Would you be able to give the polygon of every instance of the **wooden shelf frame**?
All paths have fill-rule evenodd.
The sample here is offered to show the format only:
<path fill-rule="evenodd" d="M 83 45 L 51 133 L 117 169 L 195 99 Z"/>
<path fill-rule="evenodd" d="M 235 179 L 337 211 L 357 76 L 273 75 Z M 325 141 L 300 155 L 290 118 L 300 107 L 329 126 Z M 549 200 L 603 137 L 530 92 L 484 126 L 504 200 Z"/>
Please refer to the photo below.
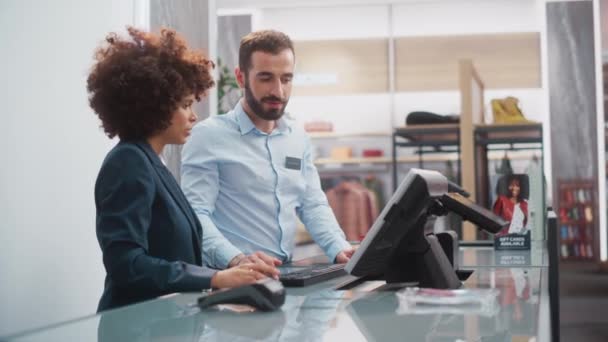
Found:
<path fill-rule="evenodd" d="M 377 131 L 379 132 L 365 132 L 355 133 L 357 132 L 349 133 L 327 132 L 309 132 L 307 133 L 311 139 L 330 139 L 351 138 L 380 138 L 384 137 L 388 138 L 391 136 L 391 132 L 385 131 L 387 132 L 383 132 Z"/>

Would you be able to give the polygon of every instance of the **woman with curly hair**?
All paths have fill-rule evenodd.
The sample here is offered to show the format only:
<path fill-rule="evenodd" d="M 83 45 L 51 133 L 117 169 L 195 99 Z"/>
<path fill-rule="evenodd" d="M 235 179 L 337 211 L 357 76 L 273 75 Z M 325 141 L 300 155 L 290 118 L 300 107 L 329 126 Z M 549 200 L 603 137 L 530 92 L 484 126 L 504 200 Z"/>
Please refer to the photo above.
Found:
<path fill-rule="evenodd" d="M 128 27 L 129 39 L 124 39 L 111 32 L 95 54 L 95 63 L 87 81 L 90 105 L 100 119 L 105 133 L 111 138 L 118 136 L 121 140 L 108 154 L 103 162 L 95 185 L 96 221 L 96 233 L 103 255 L 103 261 L 106 271 L 105 288 L 98 307 L 100 311 L 154 298 L 168 293 L 237 286 L 254 282 L 268 274 L 276 276 L 274 269 L 262 264 L 247 264 L 226 270 L 218 271 L 203 267 L 201 248 L 202 228 L 196 216 L 175 180 L 159 156 L 166 144 L 184 144 L 197 118 L 192 108 L 193 102 L 207 95 L 207 90 L 214 85 L 210 70 L 215 66 L 200 53 L 190 50 L 183 39 L 172 30 L 164 29 L 157 35 Z"/>

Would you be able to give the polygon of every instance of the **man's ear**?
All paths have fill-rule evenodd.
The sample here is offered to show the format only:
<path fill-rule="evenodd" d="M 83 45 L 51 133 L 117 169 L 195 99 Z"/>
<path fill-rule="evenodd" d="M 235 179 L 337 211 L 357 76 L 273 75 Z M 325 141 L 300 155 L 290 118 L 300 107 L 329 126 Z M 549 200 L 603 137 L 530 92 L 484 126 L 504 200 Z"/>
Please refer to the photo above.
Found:
<path fill-rule="evenodd" d="M 237 82 L 241 88 L 244 88 L 245 82 L 245 76 L 238 66 L 236 66 L 234 71 Z"/>

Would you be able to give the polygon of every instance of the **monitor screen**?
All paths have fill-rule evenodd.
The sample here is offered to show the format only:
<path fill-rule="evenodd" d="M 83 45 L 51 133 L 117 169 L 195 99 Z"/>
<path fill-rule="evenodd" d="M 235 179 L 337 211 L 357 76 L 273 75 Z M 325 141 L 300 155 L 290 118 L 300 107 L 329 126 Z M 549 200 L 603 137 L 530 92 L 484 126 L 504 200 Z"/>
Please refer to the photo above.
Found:
<path fill-rule="evenodd" d="M 435 171 L 416 169 L 411 169 L 377 218 L 359 247 L 345 267 L 345 269 L 350 275 L 361 276 L 384 275 L 390 257 L 395 251 L 405 236 L 415 227 L 423 228 L 427 217 L 426 213 L 430 203 L 437 197 L 448 192 L 448 182 L 446 177 Z"/>

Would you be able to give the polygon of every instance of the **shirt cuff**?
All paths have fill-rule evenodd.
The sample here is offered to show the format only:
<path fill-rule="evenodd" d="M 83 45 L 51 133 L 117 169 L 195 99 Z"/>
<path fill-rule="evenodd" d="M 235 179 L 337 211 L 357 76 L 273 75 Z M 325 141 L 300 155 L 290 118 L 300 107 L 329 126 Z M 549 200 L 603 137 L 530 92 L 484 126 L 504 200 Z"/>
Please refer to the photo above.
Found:
<path fill-rule="evenodd" d="M 224 249 L 216 254 L 215 262 L 217 266 L 223 269 L 226 269 L 233 258 L 240 254 L 244 254 L 240 250 L 233 246 L 229 244 L 225 246 L 224 245 Z"/>
<path fill-rule="evenodd" d="M 337 255 L 342 251 L 346 249 L 351 247 L 350 243 L 345 240 L 341 239 L 339 239 L 336 243 L 332 244 L 332 245 L 326 252 L 327 255 L 329 259 L 332 263 L 335 263 Z"/>
<path fill-rule="evenodd" d="M 203 288 L 206 289 L 210 289 L 211 287 L 211 280 L 213 277 L 218 271 L 218 270 L 213 269 L 206 267 L 203 266 L 201 272 L 203 276 Z"/>

